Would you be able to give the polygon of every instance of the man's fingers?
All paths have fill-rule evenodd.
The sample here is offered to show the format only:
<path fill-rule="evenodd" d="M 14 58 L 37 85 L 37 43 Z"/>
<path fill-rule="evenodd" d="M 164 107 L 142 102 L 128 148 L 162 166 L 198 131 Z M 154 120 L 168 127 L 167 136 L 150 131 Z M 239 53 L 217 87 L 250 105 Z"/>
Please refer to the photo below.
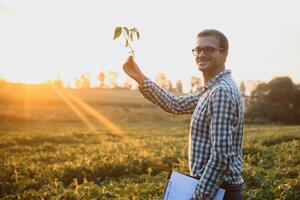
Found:
<path fill-rule="evenodd" d="M 133 56 L 129 56 L 123 66 L 123 68 L 125 71 L 132 70 L 136 67 L 136 64 L 133 59 Z"/>
<path fill-rule="evenodd" d="M 133 57 L 131 56 L 130 55 L 127 59 L 127 62 L 132 62 L 133 61 Z"/>

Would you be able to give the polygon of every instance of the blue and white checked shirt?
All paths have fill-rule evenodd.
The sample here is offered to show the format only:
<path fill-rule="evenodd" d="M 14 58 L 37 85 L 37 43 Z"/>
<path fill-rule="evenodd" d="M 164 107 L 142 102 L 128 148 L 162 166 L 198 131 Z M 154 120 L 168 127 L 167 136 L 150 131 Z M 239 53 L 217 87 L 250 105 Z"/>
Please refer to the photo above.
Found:
<path fill-rule="evenodd" d="M 224 70 L 219 73 L 205 85 L 200 93 L 178 96 L 172 94 L 161 88 L 149 79 L 144 80 L 143 84 L 139 86 L 139 90 L 143 95 L 147 99 L 167 112 L 175 114 L 192 114 L 190 126 L 189 147 L 189 164 L 191 175 L 200 177 L 196 190 L 192 199 L 204 199 L 206 200 L 213 199 L 220 184 L 224 182 L 235 184 L 241 184 L 244 182 L 241 174 L 243 168 L 242 159 L 243 123 L 243 106 L 242 97 L 236 84 L 232 78 L 230 70 Z"/>

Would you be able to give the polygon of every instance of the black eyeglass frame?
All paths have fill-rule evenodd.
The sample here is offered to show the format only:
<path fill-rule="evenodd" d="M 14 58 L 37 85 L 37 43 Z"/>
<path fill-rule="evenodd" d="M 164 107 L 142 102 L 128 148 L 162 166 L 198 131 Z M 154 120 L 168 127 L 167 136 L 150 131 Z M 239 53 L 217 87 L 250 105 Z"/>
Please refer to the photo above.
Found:
<path fill-rule="evenodd" d="M 194 56 L 196 56 L 200 55 L 202 51 L 203 51 L 206 56 L 211 56 L 214 52 L 218 50 L 220 51 L 224 50 L 224 48 L 220 48 L 211 46 L 207 46 L 203 47 L 196 47 L 192 49 L 192 52 Z"/>

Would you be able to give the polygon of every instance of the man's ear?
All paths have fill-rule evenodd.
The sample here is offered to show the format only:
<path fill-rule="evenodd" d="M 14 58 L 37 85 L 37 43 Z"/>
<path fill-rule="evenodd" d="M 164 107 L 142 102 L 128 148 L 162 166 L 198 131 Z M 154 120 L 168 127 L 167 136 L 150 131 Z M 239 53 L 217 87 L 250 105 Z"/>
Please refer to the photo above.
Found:
<path fill-rule="evenodd" d="M 221 52 L 225 55 L 223 56 L 226 57 L 228 56 L 228 51 L 225 51 Z"/>
<path fill-rule="evenodd" d="M 225 63 L 228 55 L 228 51 L 222 51 L 223 59 L 224 57 L 224 61 Z"/>

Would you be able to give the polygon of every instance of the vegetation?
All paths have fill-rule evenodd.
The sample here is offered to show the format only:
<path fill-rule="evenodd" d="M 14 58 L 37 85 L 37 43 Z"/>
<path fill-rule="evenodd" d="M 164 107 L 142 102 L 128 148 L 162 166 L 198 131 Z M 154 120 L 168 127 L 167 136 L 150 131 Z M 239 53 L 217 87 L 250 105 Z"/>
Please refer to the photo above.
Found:
<path fill-rule="evenodd" d="M 134 37 L 139 40 L 140 36 L 140 34 L 136 27 L 134 27 L 130 29 L 126 27 L 115 27 L 113 39 L 115 40 L 116 39 L 123 33 L 125 41 L 125 49 L 126 47 L 130 48 L 130 50 L 129 54 L 134 57 L 135 55 L 134 50 L 131 43 L 134 41 Z"/>
<path fill-rule="evenodd" d="M 50 85 L 32 87 L 16 85 L 8 85 L 0 88 L 0 199 L 126 199 L 156 199 L 161 198 L 168 171 L 172 168 L 189 174 L 187 155 L 189 120 L 190 116 L 174 116 L 163 112 L 144 100 L 142 96 L 136 91 L 120 90 L 103 90 L 81 89 L 77 90 L 60 88 L 56 90 Z M 300 199 L 300 139 L 299 126 L 259 125 L 246 125 L 243 145 L 244 155 L 244 169 L 243 176 L 246 182 L 243 186 L 245 199 Z M 77 100 L 71 96 L 77 96 L 81 101 Z M 76 107 L 77 115 L 74 109 L 71 105 Z"/>
<path fill-rule="evenodd" d="M 292 81 L 289 77 L 279 77 L 272 80 L 268 83 L 262 83 L 257 86 L 255 90 L 252 91 L 251 96 L 252 101 L 247 111 L 246 115 L 248 122 L 280 123 L 281 124 L 300 124 L 300 89 Z"/>

